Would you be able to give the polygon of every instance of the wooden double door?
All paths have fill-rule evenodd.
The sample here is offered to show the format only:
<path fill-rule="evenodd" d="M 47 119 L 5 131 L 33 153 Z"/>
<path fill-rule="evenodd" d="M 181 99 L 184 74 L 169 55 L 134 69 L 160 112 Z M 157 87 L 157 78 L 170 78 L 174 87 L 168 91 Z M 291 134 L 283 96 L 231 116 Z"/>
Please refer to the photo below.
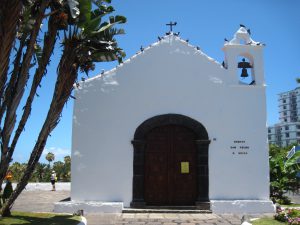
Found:
<path fill-rule="evenodd" d="M 147 205 L 163 205 L 167 206 L 186 205 L 194 205 L 196 201 L 197 195 L 197 150 L 195 141 L 196 137 L 195 133 L 186 127 L 175 125 L 165 125 L 167 126 L 156 127 L 149 132 L 146 138 L 145 161 L 145 180 L 144 184 L 145 190 L 145 201 Z"/>

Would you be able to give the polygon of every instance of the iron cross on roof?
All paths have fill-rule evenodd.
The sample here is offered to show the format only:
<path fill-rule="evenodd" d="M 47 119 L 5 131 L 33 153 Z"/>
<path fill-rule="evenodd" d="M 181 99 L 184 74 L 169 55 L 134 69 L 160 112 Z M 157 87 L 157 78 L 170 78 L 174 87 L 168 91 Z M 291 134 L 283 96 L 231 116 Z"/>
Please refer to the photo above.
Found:
<path fill-rule="evenodd" d="M 172 27 L 177 25 L 177 22 L 173 22 L 175 23 L 171 22 L 165 25 L 170 26 L 170 32 L 174 31 L 173 30 L 172 28 L 174 28 Z"/>

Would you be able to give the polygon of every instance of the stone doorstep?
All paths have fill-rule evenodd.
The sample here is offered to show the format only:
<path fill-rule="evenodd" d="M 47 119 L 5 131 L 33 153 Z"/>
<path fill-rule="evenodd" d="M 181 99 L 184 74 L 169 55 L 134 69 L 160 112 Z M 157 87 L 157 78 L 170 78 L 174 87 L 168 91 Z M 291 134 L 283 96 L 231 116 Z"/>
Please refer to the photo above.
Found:
<path fill-rule="evenodd" d="M 172 209 L 156 207 L 157 208 L 143 208 L 139 209 L 135 208 L 124 208 L 122 211 L 122 213 L 169 213 L 194 214 L 211 214 L 212 212 L 211 210 L 207 210 L 191 209 L 187 209 L 181 208 L 183 209 L 177 208 L 172 208 Z"/>
<path fill-rule="evenodd" d="M 168 206 L 162 207 L 156 208 L 158 207 L 125 208 L 123 206 L 123 202 L 106 202 L 84 201 L 67 201 L 59 202 L 54 204 L 54 212 L 58 212 L 73 213 L 79 210 L 83 210 L 84 214 L 101 213 L 122 213 L 133 214 L 150 213 L 189 214 L 205 214 L 212 215 L 212 212 L 218 214 L 230 213 L 233 214 L 241 214 L 274 213 L 274 205 L 269 201 L 250 201 L 240 200 L 238 201 L 212 201 L 212 210 L 202 209 L 197 208 L 197 206 L 173 207 Z"/>
<path fill-rule="evenodd" d="M 204 210 L 206 209 L 201 210 L 194 207 L 189 206 L 181 207 L 163 207 L 143 208 L 139 209 L 133 208 L 123 208 L 123 203 L 119 202 L 110 203 L 106 202 L 101 202 L 85 201 L 87 202 L 79 201 L 64 201 L 62 202 L 58 202 L 54 204 L 54 212 L 60 212 L 73 213 L 79 210 L 83 210 L 83 214 L 104 213 L 126 213 L 131 214 L 140 213 L 138 214 L 145 213 L 167 213 L 171 214 L 174 213 L 189 214 L 210 214 L 213 212 L 210 210 Z"/>
<path fill-rule="evenodd" d="M 196 202 L 196 204 L 195 205 L 191 205 L 183 206 L 185 205 L 173 206 L 154 206 L 142 205 L 134 207 L 128 208 L 123 208 L 122 213 L 186 213 L 197 214 L 202 213 L 209 214 L 213 212 L 210 209 L 210 202 Z"/>

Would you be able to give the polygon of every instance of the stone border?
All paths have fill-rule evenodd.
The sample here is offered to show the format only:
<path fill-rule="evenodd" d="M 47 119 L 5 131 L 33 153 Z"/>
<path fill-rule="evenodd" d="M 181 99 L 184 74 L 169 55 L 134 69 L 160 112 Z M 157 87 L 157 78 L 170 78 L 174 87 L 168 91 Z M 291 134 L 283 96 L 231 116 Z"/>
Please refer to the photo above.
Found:
<path fill-rule="evenodd" d="M 271 213 L 275 213 L 276 207 L 274 203 L 273 205 L 273 202 L 269 200 L 212 200 L 210 201 L 211 205 L 211 209 L 213 213 L 218 214 L 229 214 L 227 213 L 234 214 L 256 214 Z"/>
<path fill-rule="evenodd" d="M 65 201 L 61 202 L 58 202 L 54 203 L 54 210 L 52 211 L 59 213 L 69 213 L 73 214 L 73 213 L 78 211 L 79 210 L 83 210 L 83 214 L 89 214 L 110 213 L 122 213 L 123 207 L 123 202 L 107 202 L 87 201 Z"/>

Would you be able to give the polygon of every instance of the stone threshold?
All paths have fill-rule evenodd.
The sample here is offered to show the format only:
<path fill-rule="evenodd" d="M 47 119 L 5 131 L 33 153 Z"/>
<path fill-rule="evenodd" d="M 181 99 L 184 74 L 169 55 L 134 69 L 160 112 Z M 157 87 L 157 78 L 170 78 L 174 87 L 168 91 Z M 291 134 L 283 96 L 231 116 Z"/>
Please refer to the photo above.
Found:
<path fill-rule="evenodd" d="M 195 207 L 188 206 L 174 207 L 158 206 L 160 207 L 154 207 L 136 208 L 123 208 L 122 213 L 177 213 L 196 214 L 210 214 L 213 212 L 210 210 L 198 209 Z"/>

